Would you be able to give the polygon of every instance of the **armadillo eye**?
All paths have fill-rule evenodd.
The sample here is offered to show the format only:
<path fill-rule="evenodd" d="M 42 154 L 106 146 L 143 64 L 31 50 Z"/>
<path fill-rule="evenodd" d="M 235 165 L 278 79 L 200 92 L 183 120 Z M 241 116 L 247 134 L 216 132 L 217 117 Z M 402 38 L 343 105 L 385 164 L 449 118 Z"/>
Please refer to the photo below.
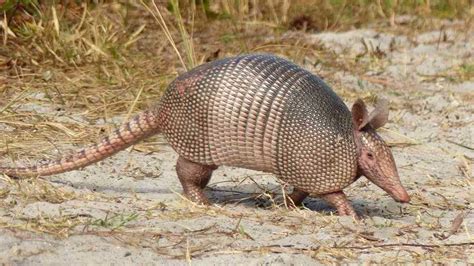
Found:
<path fill-rule="evenodd" d="M 374 158 L 373 154 L 369 152 L 368 154 L 367 152 L 367 157 L 372 160 L 373 158 L 374 160 Z"/>

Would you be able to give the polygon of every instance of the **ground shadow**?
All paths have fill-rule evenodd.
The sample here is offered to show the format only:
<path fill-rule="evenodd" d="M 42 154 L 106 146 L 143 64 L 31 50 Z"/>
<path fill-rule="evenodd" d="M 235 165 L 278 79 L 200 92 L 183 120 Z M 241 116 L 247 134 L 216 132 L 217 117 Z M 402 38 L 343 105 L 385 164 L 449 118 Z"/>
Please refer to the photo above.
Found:
<path fill-rule="evenodd" d="M 212 202 L 222 205 L 229 205 L 236 204 L 243 205 L 247 207 L 262 208 L 267 209 L 271 208 L 275 205 L 284 206 L 283 198 L 281 192 L 272 194 L 271 197 L 263 194 L 255 184 L 242 184 L 237 186 L 223 185 L 216 187 L 210 187 L 206 190 L 206 194 Z M 389 198 L 374 202 L 361 198 L 356 199 L 352 199 L 351 202 L 357 213 L 362 216 L 379 216 L 387 218 L 391 218 L 400 215 L 393 211 L 398 209 L 394 206 L 398 204 Z M 323 200 L 316 197 L 309 197 L 304 200 L 303 204 L 306 208 L 316 212 L 329 213 L 337 213 L 336 209 L 332 207 Z M 281 191 L 279 184 L 271 185 L 267 184 L 266 186 L 271 191 Z"/>
<path fill-rule="evenodd" d="M 256 184 L 232 184 L 227 185 L 211 185 L 205 189 L 205 193 L 209 198 L 211 202 L 224 206 L 241 205 L 251 208 L 270 209 L 276 206 L 285 207 L 284 204 L 280 184 L 265 184 L 266 193 Z M 157 194 L 168 195 L 176 193 L 167 187 L 160 188 L 152 187 L 139 187 L 133 188 L 125 186 L 98 185 L 88 181 L 74 182 L 61 179 L 48 180 L 53 183 L 65 185 L 75 188 L 86 189 L 97 192 L 104 192 L 111 191 L 115 193 L 142 193 L 152 195 Z M 397 213 L 400 208 L 396 208 L 398 204 L 389 198 L 374 202 L 360 198 L 352 198 L 351 202 L 357 213 L 362 216 L 367 216 L 371 217 L 376 216 L 391 218 L 403 215 L 401 212 Z M 303 203 L 304 207 L 316 212 L 327 213 L 337 213 L 336 209 L 327 204 L 324 200 L 316 197 L 307 197 Z M 181 188 L 175 192 L 182 193 Z"/>

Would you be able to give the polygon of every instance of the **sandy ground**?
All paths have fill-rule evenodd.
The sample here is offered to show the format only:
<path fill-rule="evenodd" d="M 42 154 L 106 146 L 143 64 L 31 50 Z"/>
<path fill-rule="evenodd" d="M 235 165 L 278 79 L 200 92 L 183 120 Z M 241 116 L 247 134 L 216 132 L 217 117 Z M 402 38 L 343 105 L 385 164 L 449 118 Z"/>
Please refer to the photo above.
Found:
<path fill-rule="evenodd" d="M 419 262 L 426 261 L 474 263 L 474 194 L 473 190 L 474 128 L 474 81 L 457 77 L 464 64 L 473 64 L 474 32 L 457 32 L 453 23 L 442 31 L 428 32 L 414 37 L 368 29 L 345 32 L 308 35 L 307 42 L 319 43 L 339 54 L 341 58 L 360 58 L 373 67 L 359 77 L 345 72 L 320 68 L 309 62 L 304 66 L 315 72 L 331 73 L 331 84 L 338 93 L 345 92 L 348 106 L 359 96 L 380 95 L 391 101 L 391 120 L 381 132 L 392 146 L 402 180 L 412 197 L 412 202 L 406 206 L 396 203 L 383 192 L 363 178 L 345 190 L 364 220 L 360 221 L 332 215 L 333 210 L 320 200 L 313 198 L 305 201 L 305 209 L 289 210 L 282 206 L 281 195 L 282 187 L 272 175 L 229 167 L 221 167 L 215 173 L 207 193 L 216 205 L 209 207 L 198 207 L 180 197 L 181 188 L 173 166 L 178 155 L 159 137 L 156 142 L 161 152 L 150 154 L 129 150 L 88 168 L 51 177 L 49 182 L 38 180 L 18 183 L 5 178 L 0 181 L 0 264 L 139 264 L 200 265 L 223 264 L 310 264 L 336 262 Z M 39 114 L 46 107 L 36 107 Z"/>

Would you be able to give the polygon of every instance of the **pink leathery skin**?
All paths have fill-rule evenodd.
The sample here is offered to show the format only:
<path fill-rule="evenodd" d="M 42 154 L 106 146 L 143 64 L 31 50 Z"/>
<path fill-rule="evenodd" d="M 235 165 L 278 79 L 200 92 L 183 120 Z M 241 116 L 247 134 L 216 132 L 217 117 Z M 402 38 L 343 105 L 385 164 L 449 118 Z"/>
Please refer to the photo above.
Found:
<path fill-rule="evenodd" d="M 377 135 L 373 129 L 367 129 L 367 131 L 358 134 L 361 141 L 360 155 L 358 157 L 359 166 L 360 172 L 375 184 L 383 189 L 397 201 L 402 202 L 409 202 L 410 198 L 404 187 L 401 184 L 396 166 L 391 151 L 383 140 Z"/>
<path fill-rule="evenodd" d="M 388 120 L 388 103 L 384 100 L 379 100 L 374 110 L 369 114 L 363 101 L 359 99 L 354 104 L 352 108 L 352 113 L 354 128 L 354 137 L 357 148 L 358 176 L 363 175 L 375 184 L 383 189 L 397 201 L 406 203 L 410 201 L 410 197 L 401 183 L 398 173 L 394 158 L 390 149 L 380 136 L 376 133 L 375 129 L 384 125 Z"/>

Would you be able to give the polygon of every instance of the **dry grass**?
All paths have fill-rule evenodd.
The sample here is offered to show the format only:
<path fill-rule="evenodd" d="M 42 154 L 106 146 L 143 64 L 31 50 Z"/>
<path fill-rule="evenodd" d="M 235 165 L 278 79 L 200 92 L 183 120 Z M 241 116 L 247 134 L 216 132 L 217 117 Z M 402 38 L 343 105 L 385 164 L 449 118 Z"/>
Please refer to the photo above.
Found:
<path fill-rule="evenodd" d="M 73 146 L 81 146 L 108 133 L 125 118 L 157 101 L 166 85 L 178 74 L 203 62 L 230 55 L 248 52 L 269 52 L 286 56 L 298 62 L 312 62 L 325 78 L 331 81 L 331 69 L 345 70 L 375 84 L 391 86 L 390 81 L 362 76 L 368 69 L 377 67 L 379 54 L 368 48 L 369 61 L 365 63 L 331 53 L 317 44 L 305 42 L 300 32 L 284 35 L 287 29 L 307 31 L 342 30 L 365 25 L 376 21 L 385 27 L 392 24 L 389 30 L 418 32 L 439 27 L 436 17 L 449 18 L 465 18 L 474 14 L 470 0 L 450 1 L 374 1 L 354 0 L 340 1 L 318 0 L 241 1 L 220 0 L 216 1 L 171 1 L 154 2 L 125 1 L 95 4 L 90 0 L 79 6 L 76 1 L 61 1 L 68 4 L 29 6 L 8 9 L 1 23 L 3 44 L 0 48 L 0 119 L 2 136 L 0 154 L 12 164 L 19 160 L 57 157 Z M 46 233 L 60 237 L 89 234 L 114 237 L 120 244 L 152 249 L 160 254 L 183 259 L 211 254 L 284 253 L 309 254 L 322 263 L 335 263 L 342 258 L 354 258 L 366 249 L 375 251 L 394 248 L 407 249 L 406 243 L 379 243 L 369 232 L 360 232 L 339 224 L 334 217 L 313 213 L 286 210 L 281 204 L 281 188 L 273 189 L 263 188 L 261 192 L 239 198 L 263 199 L 272 211 L 262 214 L 250 211 L 244 212 L 215 207 L 201 208 L 185 202 L 170 206 L 154 202 L 142 202 L 130 205 L 134 212 L 111 212 L 103 219 L 73 215 L 29 218 L 18 213 L 9 213 L 11 219 L 0 220 L 0 228 Z M 249 249 L 237 249 L 230 244 L 223 247 L 217 244 L 253 238 L 239 222 L 242 217 L 255 222 L 263 221 L 288 228 L 287 234 L 308 234 L 307 228 L 325 228 L 353 237 L 353 241 L 329 245 L 324 243 L 311 249 L 292 246 L 262 246 Z M 38 180 L 16 182 L 5 178 L 8 187 L 0 188 L 0 208 L 7 209 L 13 205 L 39 201 L 59 204 L 74 200 L 92 202 L 99 199 L 105 202 L 116 200 L 96 193 L 77 194 Z M 187 230 L 183 233 L 157 229 L 145 223 L 151 219 L 172 221 L 213 217 L 217 215 L 237 221 L 234 230 L 225 230 L 216 226 L 198 230 Z M 465 210 L 465 206 L 455 204 L 443 199 L 432 203 L 421 194 L 416 194 L 410 212 L 416 213 L 428 208 Z M 429 254 L 419 253 L 414 256 L 420 261 L 427 257 L 435 261 L 441 261 L 448 245 L 442 242 L 418 246 L 422 249 L 431 250 Z M 472 80 L 474 71 L 471 63 L 446 74 L 459 80 Z M 402 235 L 409 235 L 424 227 L 441 229 L 438 224 L 424 222 L 421 215 L 415 228 L 405 228 L 397 224 Z M 396 25 L 395 15 L 414 15 L 413 20 Z M 393 145 L 403 146 L 419 144 L 416 140 L 400 138 Z M 354 92 L 337 87 L 343 98 L 356 98 Z M 153 152 L 158 148 L 145 144 L 134 147 L 139 151 Z M 375 95 L 369 92 L 361 97 L 374 101 Z M 368 229 L 377 222 L 369 221 Z M 166 245 L 159 244 L 157 239 L 164 241 Z"/>

